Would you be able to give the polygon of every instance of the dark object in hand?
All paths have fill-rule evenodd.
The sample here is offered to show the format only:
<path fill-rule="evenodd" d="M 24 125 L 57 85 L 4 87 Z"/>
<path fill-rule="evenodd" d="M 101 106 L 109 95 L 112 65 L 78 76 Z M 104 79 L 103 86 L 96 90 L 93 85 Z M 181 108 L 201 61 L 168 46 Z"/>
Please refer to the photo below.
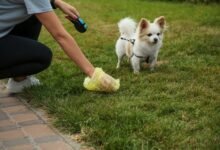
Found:
<path fill-rule="evenodd" d="M 70 20 L 74 25 L 74 26 L 78 32 L 83 33 L 87 30 L 87 25 L 82 18 L 80 18 L 74 19 L 68 16 L 66 18 Z"/>

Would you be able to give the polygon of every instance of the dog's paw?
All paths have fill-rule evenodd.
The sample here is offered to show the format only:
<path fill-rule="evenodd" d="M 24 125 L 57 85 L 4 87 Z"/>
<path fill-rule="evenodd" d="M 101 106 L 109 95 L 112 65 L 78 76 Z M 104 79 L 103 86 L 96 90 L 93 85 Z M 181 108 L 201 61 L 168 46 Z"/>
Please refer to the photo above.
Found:
<path fill-rule="evenodd" d="M 126 61 L 128 63 L 130 63 L 130 58 L 128 57 Z"/>
<path fill-rule="evenodd" d="M 141 73 L 139 71 L 135 71 L 133 72 L 135 75 L 139 75 Z"/>
<path fill-rule="evenodd" d="M 142 63 L 141 66 L 144 70 L 145 69 L 149 68 L 150 65 L 147 63 Z"/>
<path fill-rule="evenodd" d="M 155 68 L 150 68 L 151 73 L 152 72 L 155 71 Z"/>

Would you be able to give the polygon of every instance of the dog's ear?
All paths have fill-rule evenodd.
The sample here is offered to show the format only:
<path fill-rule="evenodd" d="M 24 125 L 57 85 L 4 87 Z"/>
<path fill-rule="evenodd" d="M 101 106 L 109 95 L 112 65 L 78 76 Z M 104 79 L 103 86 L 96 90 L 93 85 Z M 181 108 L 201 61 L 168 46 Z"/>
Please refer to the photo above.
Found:
<path fill-rule="evenodd" d="M 164 29 L 166 24 L 165 17 L 163 16 L 161 16 L 157 18 L 154 20 L 154 23 L 156 23 L 163 29 Z"/>
<path fill-rule="evenodd" d="M 149 21 L 147 19 L 143 18 L 140 20 L 139 27 L 140 27 L 140 31 L 141 31 L 148 28 L 149 26 Z"/>

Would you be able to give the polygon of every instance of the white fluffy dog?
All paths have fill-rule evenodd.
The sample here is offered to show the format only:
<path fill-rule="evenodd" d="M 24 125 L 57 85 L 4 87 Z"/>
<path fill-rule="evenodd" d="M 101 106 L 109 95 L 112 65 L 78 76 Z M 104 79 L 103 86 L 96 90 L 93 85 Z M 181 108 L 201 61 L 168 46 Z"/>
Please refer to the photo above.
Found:
<path fill-rule="evenodd" d="M 131 61 L 132 67 L 134 71 L 134 73 L 139 73 L 140 69 L 141 62 L 145 62 L 149 63 L 150 69 L 150 70 L 154 70 L 154 68 L 156 64 L 159 51 L 162 45 L 163 37 L 163 33 L 165 29 L 166 21 L 165 23 L 165 18 L 163 16 L 156 18 L 152 23 L 147 20 L 148 19 L 142 18 L 139 22 L 137 26 L 136 27 L 136 23 L 133 19 L 129 18 L 125 18 L 119 21 L 118 25 L 120 33 L 121 34 L 116 43 L 116 53 L 118 57 L 118 61 L 116 69 L 117 68 L 119 68 L 123 56 L 127 55 L 127 56 Z"/>

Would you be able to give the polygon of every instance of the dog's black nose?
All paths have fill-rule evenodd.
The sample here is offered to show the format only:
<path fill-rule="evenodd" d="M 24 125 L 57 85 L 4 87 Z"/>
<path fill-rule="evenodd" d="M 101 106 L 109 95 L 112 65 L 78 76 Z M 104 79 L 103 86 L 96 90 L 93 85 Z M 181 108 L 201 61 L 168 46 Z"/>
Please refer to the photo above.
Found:
<path fill-rule="evenodd" d="M 158 41 L 158 39 L 156 38 L 154 38 L 154 43 L 157 43 Z"/>

